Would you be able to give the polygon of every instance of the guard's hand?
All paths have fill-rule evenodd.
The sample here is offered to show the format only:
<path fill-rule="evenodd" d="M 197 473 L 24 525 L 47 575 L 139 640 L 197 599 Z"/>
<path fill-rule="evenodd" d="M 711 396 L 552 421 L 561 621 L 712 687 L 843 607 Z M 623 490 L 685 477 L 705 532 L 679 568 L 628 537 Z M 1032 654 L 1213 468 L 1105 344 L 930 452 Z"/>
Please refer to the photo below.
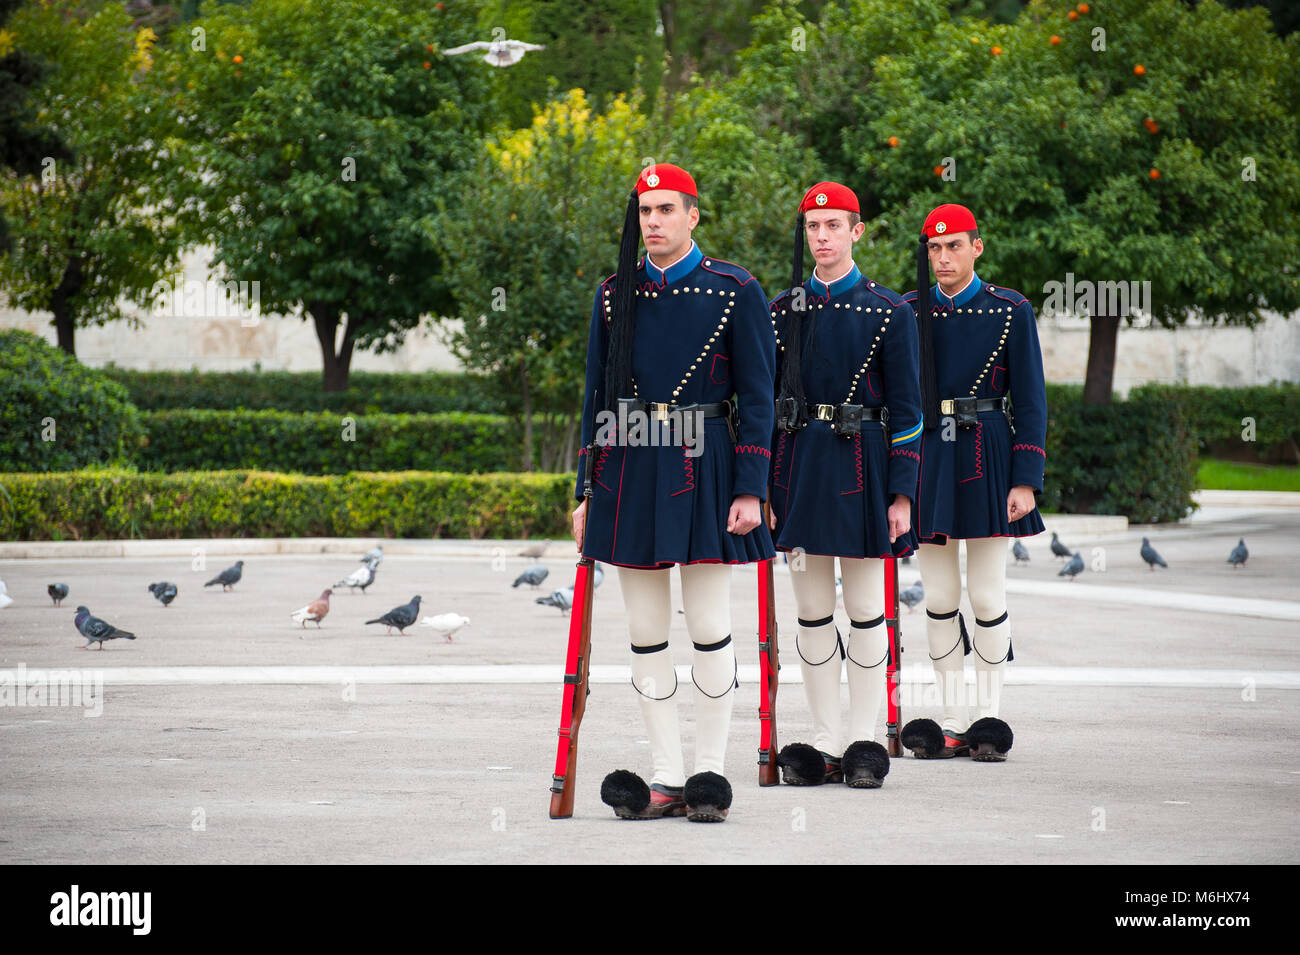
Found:
<path fill-rule="evenodd" d="M 769 529 L 774 531 L 777 523 L 775 511 L 771 508 L 770 503 L 772 499 L 769 490 L 769 498 L 768 496 L 769 505 L 767 510 Z"/>
<path fill-rule="evenodd" d="M 890 539 L 891 544 L 910 530 L 911 502 L 910 498 L 902 494 L 897 494 L 887 511 Z"/>
<path fill-rule="evenodd" d="M 1007 516 L 1008 522 L 1013 522 L 1024 517 L 1036 508 L 1036 503 L 1033 488 L 1021 485 L 1013 487 L 1009 493 L 1007 501 Z"/>
<path fill-rule="evenodd" d="M 761 522 L 760 504 L 757 496 L 751 495 L 741 495 L 734 499 L 729 512 L 727 526 L 727 532 L 743 536 L 758 527 Z"/>
<path fill-rule="evenodd" d="M 587 501 L 585 498 L 571 514 L 571 521 L 573 529 L 573 533 L 578 552 L 581 555 L 582 551 L 585 529 Z"/>

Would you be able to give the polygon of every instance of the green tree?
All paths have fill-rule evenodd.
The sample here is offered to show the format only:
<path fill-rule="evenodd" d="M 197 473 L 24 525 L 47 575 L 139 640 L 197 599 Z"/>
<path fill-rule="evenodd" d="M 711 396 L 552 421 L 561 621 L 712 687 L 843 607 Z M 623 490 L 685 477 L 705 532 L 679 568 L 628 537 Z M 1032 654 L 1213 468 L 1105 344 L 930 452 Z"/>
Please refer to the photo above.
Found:
<path fill-rule="evenodd" d="M 51 127 L 76 153 L 73 160 L 44 159 L 41 176 L 32 180 L 0 178 L 0 207 L 14 223 L 12 253 L 0 263 L 0 280 L 12 305 L 32 311 L 49 310 L 61 349 L 75 354 L 75 328 L 103 324 L 123 317 L 117 302 L 124 297 L 144 306 L 154 284 L 169 275 L 178 263 L 179 235 L 160 187 L 167 180 L 171 159 L 152 139 L 158 107 L 138 83 L 153 64 L 154 33 L 146 28 L 134 32 L 122 5 L 65 1 L 25 6 L 13 19 L 11 27 L 22 43 L 57 68 L 34 96 L 38 119 Z"/>
<path fill-rule="evenodd" d="M 471 160 L 487 118 L 485 64 L 438 52 L 475 38 L 476 5 L 464 2 L 396 8 L 379 0 L 263 0 L 247 6 L 204 4 L 205 17 L 176 32 L 171 53 L 160 73 L 179 104 L 167 144 L 191 152 L 196 173 L 172 192 L 177 201 L 188 200 L 195 211 L 183 217 L 188 239 L 214 246 L 213 261 L 231 281 L 260 283 L 260 309 L 288 314 L 297 309 L 313 323 L 322 352 L 324 390 L 344 391 L 355 349 L 396 349 L 424 315 L 446 311 L 452 305 L 441 257 L 427 224 L 453 175 Z"/>
<path fill-rule="evenodd" d="M 575 458 L 588 330 L 596 288 L 614 269 L 627 198 L 649 148 L 645 117 L 622 98 L 615 98 L 603 114 L 593 109 L 582 90 L 574 90 L 547 105 L 527 128 L 492 136 L 458 188 L 451 191 L 434 231 L 461 319 L 444 323 L 444 338 L 465 367 L 496 375 L 520 414 L 524 443 L 521 467 L 532 469 L 535 415 L 542 418 L 545 431 L 540 459 L 543 470 L 567 470 Z"/>

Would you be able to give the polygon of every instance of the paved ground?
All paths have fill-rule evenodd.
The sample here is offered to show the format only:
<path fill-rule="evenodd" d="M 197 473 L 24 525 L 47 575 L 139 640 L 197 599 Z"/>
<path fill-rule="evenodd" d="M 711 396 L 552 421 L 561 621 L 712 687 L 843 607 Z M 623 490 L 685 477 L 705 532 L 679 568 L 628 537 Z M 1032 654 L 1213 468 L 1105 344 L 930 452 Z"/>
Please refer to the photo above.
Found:
<path fill-rule="evenodd" d="M 597 593 L 592 657 L 601 672 L 584 721 L 576 818 L 552 822 L 546 815 L 567 619 L 510 582 L 527 563 L 509 542 L 435 542 L 424 548 L 393 546 L 369 595 L 339 593 L 322 630 L 297 628 L 288 615 L 356 565 L 347 554 L 247 556 L 244 579 L 230 594 L 200 585 L 234 558 L 214 557 L 196 571 L 187 548 L 169 556 L 0 559 L 0 575 L 16 603 L 0 612 L 0 681 L 72 667 L 102 681 L 102 715 L 0 696 L 0 749 L 7 775 L 0 797 L 0 862 L 311 862 L 862 861 L 1053 862 L 1295 862 L 1300 859 L 1299 760 L 1276 741 L 1293 737 L 1300 711 L 1300 607 L 1294 575 L 1300 508 L 1209 508 L 1179 527 L 1074 530 L 1090 569 L 1075 583 L 1060 582 L 1044 536 L 1031 542 L 1031 565 L 1008 568 L 1016 654 L 1003 714 L 1016 730 L 1016 745 L 1005 765 L 896 760 L 884 790 L 757 788 L 754 763 L 758 734 L 753 570 L 736 571 L 733 623 L 742 671 L 727 764 L 737 800 L 727 824 L 619 823 L 598 800 L 599 779 L 614 767 L 649 773 L 648 748 L 633 693 L 623 682 L 627 653 L 615 572 Z M 779 702 L 782 740 L 799 739 L 809 726 L 793 645 L 793 602 L 787 574 L 777 575 L 786 689 Z M 454 609 L 473 620 L 449 645 L 417 626 L 401 637 L 362 622 L 418 594 L 428 614 Z M 924 654 L 924 614 L 904 614 L 906 717 L 936 714 Z M 82 652 L 71 618 L 78 602 L 140 638 Z M 556 586 L 571 584 L 573 557 L 557 543 L 544 562 Z M 170 609 L 156 604 L 144 585 L 160 578 L 177 582 L 181 593 Z M 1145 533 L 1171 566 L 1151 574 L 1137 555 Z M 1243 534 L 1253 554 L 1246 570 L 1234 571 L 1223 562 Z M 672 640 L 677 664 L 690 664 L 689 644 L 679 615 Z M 58 579 L 72 588 L 64 608 L 51 608 L 44 585 Z M 687 704 L 681 709 L 689 763 L 693 724 Z M 904 585 L 920 575 L 904 566 Z"/>

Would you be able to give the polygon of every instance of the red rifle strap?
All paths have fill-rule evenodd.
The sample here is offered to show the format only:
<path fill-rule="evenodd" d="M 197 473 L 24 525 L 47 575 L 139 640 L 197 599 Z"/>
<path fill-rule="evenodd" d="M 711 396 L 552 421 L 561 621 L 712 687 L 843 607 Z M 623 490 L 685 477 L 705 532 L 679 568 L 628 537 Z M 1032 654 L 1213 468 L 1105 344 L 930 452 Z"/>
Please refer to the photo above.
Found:
<path fill-rule="evenodd" d="M 887 751 L 891 757 L 903 756 L 898 734 L 901 720 L 901 704 L 899 698 L 899 683 L 901 672 L 901 628 L 899 613 L 898 563 L 896 558 L 885 558 L 885 569 L 884 594 L 887 613 L 889 652 L 886 674 L 887 688 Z"/>

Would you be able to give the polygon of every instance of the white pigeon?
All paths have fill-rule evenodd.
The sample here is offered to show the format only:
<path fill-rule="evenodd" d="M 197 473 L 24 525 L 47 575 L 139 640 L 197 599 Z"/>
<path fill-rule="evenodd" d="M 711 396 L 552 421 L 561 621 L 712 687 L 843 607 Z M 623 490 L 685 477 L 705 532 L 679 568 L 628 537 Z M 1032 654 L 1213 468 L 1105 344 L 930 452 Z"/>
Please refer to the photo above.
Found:
<path fill-rule="evenodd" d="M 334 585 L 335 589 L 345 586 L 352 588 L 361 587 L 364 595 L 365 588 L 372 584 L 375 578 L 375 569 L 377 565 L 373 562 L 364 563 L 345 578 Z"/>
<path fill-rule="evenodd" d="M 13 603 L 13 598 L 8 595 L 6 586 L 3 580 L 0 580 L 0 609 L 3 609 Z"/>
<path fill-rule="evenodd" d="M 508 40 L 478 41 L 442 51 L 445 55 L 452 56 L 470 52 L 486 50 L 483 60 L 493 66 L 504 67 L 512 65 L 520 61 L 527 52 L 543 50 L 544 46 L 520 41 Z"/>
<path fill-rule="evenodd" d="M 447 642 L 452 642 L 452 637 L 455 632 L 470 624 L 470 618 L 451 612 L 432 616 L 425 616 L 419 621 L 420 625 L 429 627 L 439 634 L 445 634 Z"/>
<path fill-rule="evenodd" d="M 382 544 L 381 543 L 361 557 L 361 561 L 364 563 L 372 562 L 376 568 L 381 564 L 384 558 Z"/>

